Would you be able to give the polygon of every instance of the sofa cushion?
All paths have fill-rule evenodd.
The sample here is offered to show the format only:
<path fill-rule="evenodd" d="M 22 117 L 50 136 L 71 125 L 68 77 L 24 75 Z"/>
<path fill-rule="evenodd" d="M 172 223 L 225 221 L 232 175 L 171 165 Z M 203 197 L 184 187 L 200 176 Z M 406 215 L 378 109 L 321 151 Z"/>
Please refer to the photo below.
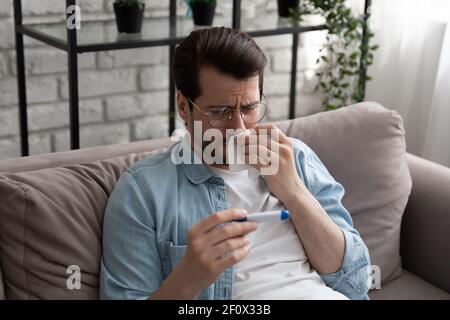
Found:
<path fill-rule="evenodd" d="M 65 166 L 69 165 L 108 159 L 117 158 L 134 153 L 150 152 L 153 150 L 160 150 L 168 147 L 173 142 L 170 137 L 157 139 L 147 140 L 115 145 L 109 145 L 70 151 L 66 151 L 54 153 L 42 154 L 26 157 L 7 159 L 0 161 L 0 173 L 15 173 L 29 171 L 34 171 L 47 168 L 51 168 Z"/>
<path fill-rule="evenodd" d="M 398 278 L 388 282 L 378 290 L 371 290 L 369 293 L 369 297 L 373 300 L 450 300 L 450 294 L 438 288 L 418 277 L 409 271 L 403 270 L 402 275 Z"/>
<path fill-rule="evenodd" d="M 322 113 L 281 123 L 280 127 L 285 128 L 288 135 L 302 140 L 314 150 L 336 180 L 344 185 L 346 192 L 343 203 L 350 213 L 355 225 L 369 249 L 372 265 L 379 265 L 382 284 L 401 275 L 401 260 L 399 252 L 401 219 L 410 193 L 412 184 L 406 159 L 404 132 L 401 117 L 397 112 L 383 108 L 380 104 L 369 102 L 365 102 L 331 112 Z"/>
<path fill-rule="evenodd" d="M 99 262 L 101 255 L 101 246 L 103 213 L 108 197 L 121 173 L 133 163 L 151 153 L 138 153 L 116 158 L 19 173 L 4 173 L 0 175 L 0 192 L 3 204 L 0 210 L 0 259 L 3 273 L 7 299 L 96 299 L 98 295 Z M 67 285 L 67 281 L 73 285 L 73 265 L 80 270 L 81 289 L 77 289 Z M 163 148 L 152 152 L 162 152 Z"/>
<path fill-rule="evenodd" d="M 75 298 L 85 299 L 97 298 L 103 212 L 109 195 L 121 172 L 134 162 L 143 157 L 142 150 L 153 150 L 139 143 L 132 146 L 114 146 L 12 160 L 0 163 L 0 172 L 6 168 L 10 172 L 0 174 L 0 196 L 4 200 L 0 210 L 0 263 L 2 268 L 7 298 L 27 299 L 32 298 L 58 299 Z M 372 257 L 372 263 L 380 266 L 383 282 L 400 275 L 399 238 L 401 216 L 411 188 L 411 182 L 405 160 L 404 133 L 399 115 L 374 103 L 365 103 L 334 111 L 279 123 L 280 127 L 289 135 L 303 140 L 316 152 L 338 181 L 344 184 L 347 192 L 344 202 L 368 246 Z M 67 268 L 73 265 L 78 266 L 81 272 L 81 290 L 70 290 L 67 286 Z M 167 138 L 154 152 L 160 152 L 171 143 Z M 140 153 L 117 157 L 123 150 L 128 154 L 135 150 Z"/>

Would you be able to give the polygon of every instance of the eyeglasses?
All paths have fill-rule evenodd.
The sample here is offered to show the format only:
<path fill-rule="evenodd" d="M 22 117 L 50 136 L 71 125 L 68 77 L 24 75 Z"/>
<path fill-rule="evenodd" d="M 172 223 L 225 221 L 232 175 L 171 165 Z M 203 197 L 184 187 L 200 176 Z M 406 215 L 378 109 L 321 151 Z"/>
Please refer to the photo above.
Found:
<path fill-rule="evenodd" d="M 208 108 L 208 111 L 204 111 L 197 106 L 191 99 L 187 98 L 190 103 L 199 111 L 207 116 L 209 124 L 213 127 L 218 128 L 224 127 L 228 121 L 232 120 L 234 113 L 235 109 L 227 106 L 222 106 L 212 107 Z M 250 105 L 245 106 L 241 106 L 239 109 L 241 117 L 246 124 L 255 124 L 263 121 L 269 108 L 269 107 L 263 94 L 263 101 L 258 102 Z"/>

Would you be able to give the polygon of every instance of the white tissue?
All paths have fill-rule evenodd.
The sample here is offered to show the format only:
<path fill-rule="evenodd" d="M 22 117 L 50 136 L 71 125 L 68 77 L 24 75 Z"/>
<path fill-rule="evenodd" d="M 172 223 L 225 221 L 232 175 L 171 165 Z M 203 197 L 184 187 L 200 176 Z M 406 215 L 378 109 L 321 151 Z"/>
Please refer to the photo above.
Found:
<path fill-rule="evenodd" d="M 244 163 L 245 157 L 242 153 L 242 150 L 238 150 L 234 140 L 241 136 L 249 136 L 252 132 L 252 130 L 248 129 L 247 130 L 240 132 L 229 137 L 227 145 L 227 149 L 228 155 L 233 155 L 233 159 L 230 159 L 229 164 L 229 170 L 233 172 L 239 171 L 243 171 L 247 170 L 249 179 L 256 180 L 260 176 L 260 172 L 255 168 L 249 165 Z"/>

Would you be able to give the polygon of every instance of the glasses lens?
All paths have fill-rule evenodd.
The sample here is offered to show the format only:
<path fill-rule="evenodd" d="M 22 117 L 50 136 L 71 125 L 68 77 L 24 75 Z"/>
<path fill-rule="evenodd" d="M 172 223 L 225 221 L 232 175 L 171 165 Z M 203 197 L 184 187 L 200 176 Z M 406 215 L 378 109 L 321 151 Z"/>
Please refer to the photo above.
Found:
<path fill-rule="evenodd" d="M 246 123 L 251 124 L 259 123 L 265 118 L 268 108 L 267 104 L 262 102 L 248 107 L 241 108 L 241 114 L 242 118 Z M 221 108 L 219 109 L 213 109 L 208 113 L 208 117 L 210 125 L 217 128 L 225 126 L 232 115 L 227 108 Z"/>
<path fill-rule="evenodd" d="M 225 108 L 219 108 L 215 109 L 215 108 L 211 110 L 210 110 L 208 114 L 208 118 L 211 125 L 215 127 L 220 127 L 225 125 L 228 117 L 228 110 Z"/>
<path fill-rule="evenodd" d="M 262 121 L 264 118 L 266 114 L 267 110 L 267 105 L 264 103 L 260 103 L 247 108 L 245 108 L 241 109 L 241 114 L 244 121 L 250 124 L 254 124 Z"/>

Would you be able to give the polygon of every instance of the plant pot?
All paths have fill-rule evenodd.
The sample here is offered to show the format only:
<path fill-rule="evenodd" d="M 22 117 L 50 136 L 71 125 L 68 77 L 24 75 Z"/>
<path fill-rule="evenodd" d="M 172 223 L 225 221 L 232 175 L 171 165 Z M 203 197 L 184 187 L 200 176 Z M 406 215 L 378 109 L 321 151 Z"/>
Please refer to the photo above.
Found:
<path fill-rule="evenodd" d="M 278 15 L 281 17 L 289 17 L 289 9 L 292 8 L 298 8 L 300 3 L 300 0 L 278 0 Z"/>
<path fill-rule="evenodd" d="M 142 29 L 143 18 L 145 9 L 145 3 L 140 6 L 120 6 L 118 2 L 113 4 L 116 18 L 116 21 L 119 33 L 140 33 Z"/>
<path fill-rule="evenodd" d="M 195 25 L 204 26 L 211 26 L 213 22 L 214 16 L 215 15 L 216 3 L 194 2 L 192 5 L 193 18 L 194 22 Z"/>

